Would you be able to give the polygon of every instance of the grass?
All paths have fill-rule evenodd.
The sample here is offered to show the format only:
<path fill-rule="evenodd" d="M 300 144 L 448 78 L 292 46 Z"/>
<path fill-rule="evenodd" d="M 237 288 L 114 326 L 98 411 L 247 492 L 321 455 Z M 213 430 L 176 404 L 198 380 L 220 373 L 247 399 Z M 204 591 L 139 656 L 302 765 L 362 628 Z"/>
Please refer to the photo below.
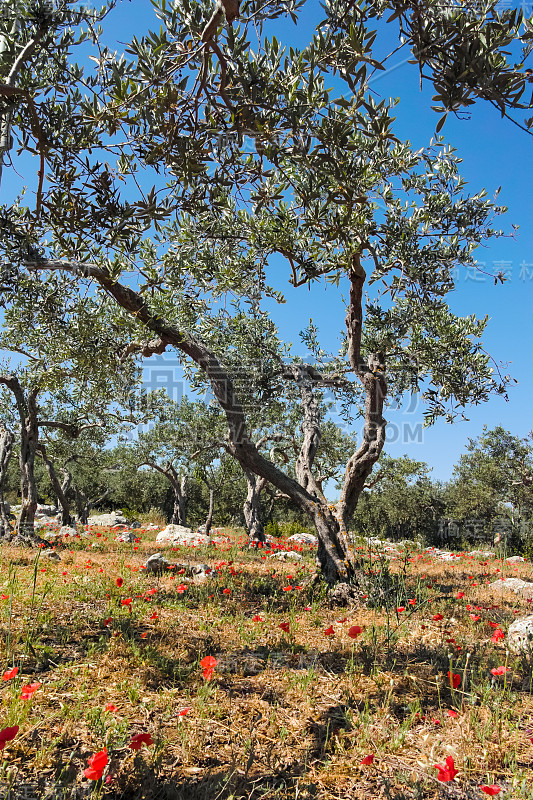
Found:
<path fill-rule="evenodd" d="M 208 581 L 194 582 L 186 573 L 149 577 L 140 568 L 149 554 L 158 550 L 154 531 L 140 531 L 138 544 L 116 544 L 113 532 L 98 530 L 57 546 L 58 563 L 32 551 L 4 546 L 0 555 L 0 663 L 2 673 L 18 666 L 18 675 L 0 682 L 0 729 L 19 725 L 19 731 L 0 752 L 0 796 L 73 798 L 82 796 L 187 800 L 311 800 L 322 798 L 485 798 L 480 785 L 497 785 L 500 798 L 532 799 L 533 711 L 531 662 L 506 651 L 506 637 L 493 642 L 494 622 L 505 632 L 514 619 L 532 612 L 529 598 L 494 592 L 487 584 L 504 575 L 533 580 L 533 565 L 464 555 L 445 563 L 426 551 L 413 549 L 387 559 L 375 553 L 367 556 L 367 597 L 351 609 L 330 608 L 324 587 L 311 580 L 315 570 L 313 549 L 301 548 L 302 561 L 280 562 L 273 553 L 247 550 L 240 532 L 227 531 L 215 547 L 166 549 L 166 557 L 179 563 L 207 562 L 214 571 Z M 106 747 L 109 760 L 99 781 L 84 777 L 89 758 Z M 454 780 L 439 783 L 434 764 L 442 764 L 451 755 L 458 773 Z M 209 655 L 218 660 L 211 678 L 206 681 L 200 661 Z M 147 733 L 152 743 L 131 750 L 134 735 Z M 40 683 L 28 700 L 21 699 L 22 686 Z M 353 625 L 364 630 L 355 640 L 347 633 Z M 492 676 L 491 668 L 509 667 L 503 676 Z M 448 672 L 461 679 L 453 689 Z M 369 754 L 375 756 L 372 764 L 360 764 Z"/>

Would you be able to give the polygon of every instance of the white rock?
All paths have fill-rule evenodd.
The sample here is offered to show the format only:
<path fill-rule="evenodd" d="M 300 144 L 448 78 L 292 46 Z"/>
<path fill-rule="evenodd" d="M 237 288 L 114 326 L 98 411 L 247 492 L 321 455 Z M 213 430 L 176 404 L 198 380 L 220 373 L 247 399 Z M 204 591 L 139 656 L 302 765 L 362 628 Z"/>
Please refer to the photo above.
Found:
<path fill-rule="evenodd" d="M 108 527 L 112 527 L 116 525 L 127 525 L 127 521 L 125 517 L 118 513 L 113 512 L 111 513 L 89 517 L 88 522 L 88 526 Z"/>
<path fill-rule="evenodd" d="M 525 562 L 526 559 L 521 556 L 517 555 L 509 557 L 505 560 L 509 563 L 514 563 Z"/>
<path fill-rule="evenodd" d="M 287 539 L 287 541 L 293 541 L 298 543 L 316 546 L 318 545 L 318 538 L 312 534 L 302 532 L 294 534 Z"/>
<path fill-rule="evenodd" d="M 303 557 L 300 553 L 285 551 L 274 553 L 269 557 L 284 561 L 298 561 L 303 559 Z"/>
<path fill-rule="evenodd" d="M 76 528 L 65 526 L 64 526 L 60 528 L 59 532 L 59 536 L 66 536 L 71 538 L 77 536 L 77 532 Z"/>
<path fill-rule="evenodd" d="M 490 584 L 489 587 L 497 591 L 513 591 L 516 593 L 528 592 L 531 597 L 533 597 L 533 583 L 527 582 L 517 578 L 512 577 L 510 578 L 500 579 Z"/>
<path fill-rule="evenodd" d="M 507 644 L 510 650 L 517 653 L 522 652 L 533 652 L 533 616 L 528 616 L 517 620 L 508 628 Z"/>
<path fill-rule="evenodd" d="M 156 538 L 156 542 L 161 544 L 166 543 L 174 545 L 190 545 L 209 544 L 211 540 L 209 536 L 201 535 L 189 528 L 180 525 L 170 524 L 158 534 Z"/>
<path fill-rule="evenodd" d="M 125 543 L 133 543 L 137 541 L 136 535 L 131 531 L 125 531 L 118 535 L 115 539 L 116 542 Z"/>

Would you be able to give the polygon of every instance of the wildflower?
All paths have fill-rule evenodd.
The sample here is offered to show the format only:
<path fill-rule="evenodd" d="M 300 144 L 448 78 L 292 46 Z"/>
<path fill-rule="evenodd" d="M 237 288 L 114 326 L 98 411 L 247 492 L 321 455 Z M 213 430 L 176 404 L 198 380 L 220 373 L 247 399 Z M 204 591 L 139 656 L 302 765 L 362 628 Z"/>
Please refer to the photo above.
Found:
<path fill-rule="evenodd" d="M 153 620 L 157 619 L 158 617 L 158 616 L 157 612 L 155 612 L 151 615 L 150 619 Z"/>
<path fill-rule="evenodd" d="M 186 715 L 190 712 L 190 707 L 187 707 L 177 712 L 178 717 L 182 717 Z"/>
<path fill-rule="evenodd" d="M 398 613 L 403 613 L 401 612 L 405 611 L 405 606 L 399 606 L 401 607 L 397 607 L 397 609 L 396 609 Z"/>
<path fill-rule="evenodd" d="M 7 742 L 13 740 L 17 734 L 19 730 L 19 726 L 14 726 L 10 727 L 7 727 L 0 731 L 0 750 L 4 749 Z"/>
<path fill-rule="evenodd" d="M 116 580 L 116 584 L 118 588 L 122 587 L 123 583 L 123 579 L 122 577 L 118 577 Z"/>
<path fill-rule="evenodd" d="M 101 751 L 95 753 L 92 757 L 88 759 L 89 767 L 84 770 L 84 774 L 87 779 L 97 781 L 102 777 L 103 771 L 108 762 L 107 753 L 107 748 L 105 748 Z"/>
<path fill-rule="evenodd" d="M 446 759 L 446 766 L 438 764 L 434 765 L 437 770 L 439 770 L 439 774 L 437 776 L 437 780 L 443 782 L 448 782 L 454 779 L 458 771 L 455 769 L 453 757 L 449 756 Z"/>
<path fill-rule="evenodd" d="M 450 709 L 446 712 L 449 717 L 456 718 L 458 717 L 458 713 L 454 710 Z"/>
<path fill-rule="evenodd" d="M 282 622 L 284 623 L 280 623 L 278 627 L 282 629 L 284 632 L 288 633 L 290 629 L 290 626 L 288 622 Z"/>
<path fill-rule="evenodd" d="M 465 595 L 465 593 L 460 591 L 460 592 L 457 593 L 457 599 L 462 599 Z"/>
<path fill-rule="evenodd" d="M 104 711 L 110 713 L 114 713 L 116 710 L 117 712 L 117 706 L 112 703 L 109 703 L 105 706 Z"/>
<path fill-rule="evenodd" d="M 454 689 L 458 688 L 461 682 L 461 678 L 459 674 L 454 674 L 454 673 L 450 671 L 449 670 L 447 674 L 449 679 L 450 685 Z"/>
<path fill-rule="evenodd" d="M 262 622 L 263 620 L 263 619 L 260 615 L 256 614 L 252 619 L 252 621 L 257 622 Z"/>
<path fill-rule="evenodd" d="M 294 590 L 292 585 L 288 585 L 284 587 L 282 587 L 282 590 L 286 592 Z"/>
<path fill-rule="evenodd" d="M 176 587 L 176 591 L 179 593 L 183 593 L 186 591 L 187 587 L 186 585 L 182 584 L 181 584 Z"/>
<path fill-rule="evenodd" d="M 479 621 L 481 619 L 480 615 L 473 614 L 469 614 L 470 618 L 475 622 Z"/>
<path fill-rule="evenodd" d="M 121 603 L 124 606 L 130 606 L 132 602 L 132 598 L 126 598 L 122 600 Z"/>
<path fill-rule="evenodd" d="M 351 627 L 348 631 L 348 635 L 352 638 L 354 639 L 358 637 L 363 631 L 363 630 L 360 626 L 356 625 Z"/>
<path fill-rule="evenodd" d="M 231 594 L 231 589 L 227 588 L 224 588 L 223 590 L 223 594 Z"/>
<path fill-rule="evenodd" d="M 326 636 L 330 636 L 334 635 L 334 629 L 332 624 L 331 626 L 327 628 L 324 632 L 325 637 Z"/>
<path fill-rule="evenodd" d="M 416 603 L 416 599 L 409 599 L 408 602 L 409 605 L 415 605 Z"/>
<path fill-rule="evenodd" d="M 26 700 L 31 699 L 36 690 L 41 686 L 41 682 L 36 682 L 31 684 L 25 685 L 21 687 L 21 699 Z"/>
<path fill-rule="evenodd" d="M 5 681 L 9 680 L 13 678 L 18 674 L 19 668 L 17 667 L 13 667 L 12 669 L 5 672 L 2 676 L 2 680 Z"/>
<path fill-rule="evenodd" d="M 218 664 L 218 660 L 211 656 L 206 656 L 199 662 L 203 670 L 203 676 L 206 681 L 210 680 L 213 674 L 215 666 Z"/>
<path fill-rule="evenodd" d="M 491 669 L 491 673 L 495 676 L 499 676 L 503 675 L 511 669 L 505 666 L 499 666 L 499 667 Z"/>
<path fill-rule="evenodd" d="M 129 744 L 129 748 L 133 750 L 140 750 L 143 744 L 149 746 L 153 744 L 152 736 L 148 733 L 140 733 L 134 735 L 131 740 Z"/>
<path fill-rule="evenodd" d="M 486 794 L 490 796 L 494 796 L 500 793 L 501 789 L 502 788 L 494 784 L 492 785 L 480 785 L 480 789 Z"/>
<path fill-rule="evenodd" d="M 491 638 L 491 642 L 497 643 L 500 639 L 504 639 L 504 634 L 501 628 L 496 628 Z"/>
<path fill-rule="evenodd" d="M 363 765 L 369 765 L 373 763 L 375 756 L 375 754 L 369 754 L 361 760 L 360 764 Z"/>
<path fill-rule="evenodd" d="M 431 618 L 435 621 L 439 621 L 443 619 L 444 618 L 442 614 L 438 613 Z"/>

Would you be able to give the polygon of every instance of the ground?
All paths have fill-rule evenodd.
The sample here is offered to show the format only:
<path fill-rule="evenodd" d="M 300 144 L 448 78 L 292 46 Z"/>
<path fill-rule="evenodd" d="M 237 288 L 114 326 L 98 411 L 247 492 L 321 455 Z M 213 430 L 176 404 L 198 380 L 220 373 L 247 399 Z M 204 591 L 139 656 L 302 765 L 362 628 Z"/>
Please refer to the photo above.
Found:
<path fill-rule="evenodd" d="M 3 545 L 0 560 L 1 750 L 0 788 L 13 799 L 99 797 L 226 800 L 360 798 L 479 798 L 499 794 L 499 798 L 532 799 L 533 710 L 531 661 L 506 651 L 507 627 L 518 617 L 533 613 L 530 597 L 496 592 L 487 585 L 503 575 L 533 580 L 533 565 L 464 554 L 445 562 L 428 550 L 402 546 L 398 555 L 377 556 L 359 543 L 369 575 L 368 595 L 348 609 L 330 607 L 325 587 L 309 579 L 315 570 L 313 548 L 295 545 L 303 560 L 282 562 L 275 554 L 289 545 L 281 541 L 272 551 L 248 551 L 243 533 L 225 530 L 217 545 L 164 551 L 170 562 L 210 564 L 212 576 L 200 583 L 173 569 L 157 578 L 140 570 L 149 554 L 156 552 L 155 531 L 138 530 L 139 542 L 130 545 L 114 542 L 115 532 L 99 529 L 57 546 L 58 562 L 39 552 Z"/>

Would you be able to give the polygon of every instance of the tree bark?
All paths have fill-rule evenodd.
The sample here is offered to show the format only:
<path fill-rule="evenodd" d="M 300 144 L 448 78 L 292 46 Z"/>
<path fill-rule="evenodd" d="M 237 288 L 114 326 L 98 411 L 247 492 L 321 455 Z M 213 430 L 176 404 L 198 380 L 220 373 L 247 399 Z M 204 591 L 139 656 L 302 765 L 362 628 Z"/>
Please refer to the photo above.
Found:
<path fill-rule="evenodd" d="M 214 506 L 214 489 L 209 488 L 209 502 L 208 513 L 204 527 L 205 535 L 209 536 L 212 525 Z"/>
<path fill-rule="evenodd" d="M 168 470 L 163 472 L 172 485 L 173 491 L 173 511 L 170 523 L 187 527 L 187 489 L 186 476 L 179 477 L 172 467 Z"/>
<path fill-rule="evenodd" d="M 89 499 L 85 493 L 75 486 L 74 488 L 76 509 L 77 513 L 77 519 L 80 524 L 87 525 L 90 513 L 93 507 L 103 501 L 110 493 L 110 489 L 106 489 L 104 493 L 100 497 Z"/>
<path fill-rule="evenodd" d="M 248 532 L 249 544 L 252 547 L 262 544 L 266 544 L 266 540 L 261 513 L 260 495 L 267 483 L 264 478 L 259 477 L 249 470 L 243 469 L 247 480 L 247 495 L 244 503 L 243 510 L 246 528 Z"/>
<path fill-rule="evenodd" d="M 29 390 L 27 398 L 17 377 L 0 375 L 0 380 L 14 395 L 20 423 L 20 452 L 19 459 L 21 478 L 21 485 L 22 507 L 17 526 L 17 532 L 22 538 L 35 538 L 34 522 L 38 501 L 34 471 L 35 457 L 39 437 L 37 399 L 38 389 Z"/>
<path fill-rule="evenodd" d="M 14 439 L 13 432 L 1 427 L 0 432 L 0 538 L 2 538 L 10 536 L 11 530 L 10 522 L 4 500 L 4 489 L 6 478 L 8 468 L 12 454 Z"/>
<path fill-rule="evenodd" d="M 70 505 L 66 493 L 63 488 L 58 479 L 53 463 L 48 455 L 44 443 L 38 444 L 38 450 L 40 454 L 47 471 L 53 491 L 56 495 L 58 502 L 61 507 L 61 526 L 71 527 L 74 522 L 70 510 Z"/>

